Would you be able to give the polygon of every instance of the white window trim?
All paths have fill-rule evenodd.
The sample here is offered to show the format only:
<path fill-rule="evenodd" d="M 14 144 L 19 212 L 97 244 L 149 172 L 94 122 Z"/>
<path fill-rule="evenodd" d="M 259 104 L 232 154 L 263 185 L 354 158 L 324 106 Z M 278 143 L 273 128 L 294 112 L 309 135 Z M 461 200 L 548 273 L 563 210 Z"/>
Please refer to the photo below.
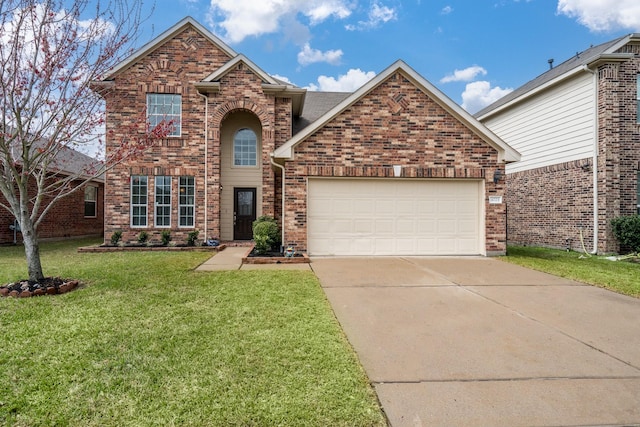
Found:
<path fill-rule="evenodd" d="M 165 175 L 160 176 L 155 176 L 154 179 L 154 228 L 171 228 L 172 218 L 172 204 L 173 196 L 172 185 L 173 181 L 171 176 Z M 168 186 L 169 190 L 169 204 L 158 204 L 156 191 L 157 187 L 157 178 L 169 178 L 169 182 Z M 169 225 L 159 225 L 158 222 L 157 207 L 166 207 L 169 207 Z"/>
<path fill-rule="evenodd" d="M 177 130 L 177 134 L 171 134 L 167 135 L 167 138 L 178 138 L 182 137 L 182 95 L 178 94 L 166 93 L 153 93 L 147 93 L 146 100 L 147 116 L 147 120 L 151 121 L 150 120 L 151 113 L 149 111 L 151 110 L 150 105 L 150 97 L 155 95 L 178 96 L 180 100 L 179 107 L 180 107 L 180 111 L 178 115 L 178 123 L 176 126 Z M 175 116 L 172 113 L 171 116 Z"/>
<path fill-rule="evenodd" d="M 84 212 L 84 218 L 97 218 L 98 216 L 98 187 L 94 185 L 88 185 L 85 187 L 84 198 L 84 204 L 83 208 Z M 91 201 L 94 205 L 94 214 L 95 215 L 91 216 L 86 215 L 86 203 Z M 86 195 L 86 189 L 89 188 L 93 188 L 95 191 L 95 200 L 87 200 Z"/>
<path fill-rule="evenodd" d="M 258 136 L 254 130 L 248 127 L 244 127 L 237 130 L 234 134 L 232 142 L 232 151 L 231 168 L 254 169 L 258 169 L 260 165 L 260 145 L 259 141 Z M 237 134 L 244 130 L 249 130 L 254 134 L 255 138 L 255 146 L 256 150 L 255 165 L 235 165 L 236 153 L 236 138 Z"/>
<path fill-rule="evenodd" d="M 149 223 L 148 219 L 149 211 L 148 213 L 149 191 L 149 181 L 148 176 L 142 175 L 133 175 L 129 178 L 131 179 L 130 188 L 130 227 L 138 229 L 147 228 Z M 146 178 L 146 204 L 133 204 L 133 193 L 134 177 L 142 177 Z M 145 225 L 134 225 L 134 207 L 141 207 L 144 206 L 146 211 L 145 217 Z"/>
<path fill-rule="evenodd" d="M 178 228 L 187 229 L 191 229 L 195 227 L 196 207 L 195 199 L 196 195 L 196 181 L 194 176 L 180 176 L 178 182 Z M 181 187 L 180 180 L 183 178 L 191 178 L 193 181 L 193 189 L 194 193 L 193 198 L 193 204 L 184 204 L 180 203 L 180 191 Z M 191 225 L 181 225 L 183 217 L 181 214 L 181 208 L 190 206 L 193 210 L 193 214 L 191 216 L 193 224 Z"/>

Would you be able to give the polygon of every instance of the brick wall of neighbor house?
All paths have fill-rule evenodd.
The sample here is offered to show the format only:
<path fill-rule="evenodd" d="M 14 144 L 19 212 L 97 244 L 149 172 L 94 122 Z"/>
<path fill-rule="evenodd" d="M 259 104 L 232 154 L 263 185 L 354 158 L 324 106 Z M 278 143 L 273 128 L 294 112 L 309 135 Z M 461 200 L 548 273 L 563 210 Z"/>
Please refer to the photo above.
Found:
<path fill-rule="evenodd" d="M 102 236 L 104 224 L 104 185 L 100 183 L 92 183 L 98 187 L 97 214 L 96 218 L 85 218 L 84 213 L 84 191 L 81 189 L 58 201 L 45 216 L 38 229 L 38 234 L 41 239 L 47 239 L 89 236 Z M 0 244 L 13 243 L 14 232 L 8 228 L 13 222 L 14 218 L 8 211 L 0 209 Z M 17 233 L 17 243 L 22 241 L 21 233 Z"/>
<path fill-rule="evenodd" d="M 442 178 L 485 179 L 486 241 L 487 253 L 500 253 L 506 250 L 505 205 L 488 205 L 488 195 L 503 195 L 504 181 L 494 185 L 493 174 L 497 168 L 504 172 L 504 166 L 498 163 L 497 151 L 483 141 L 410 82 L 400 71 L 393 74 L 368 94 L 295 148 L 295 160 L 286 163 L 286 214 L 285 219 L 287 243 L 294 243 L 302 250 L 306 250 L 307 220 L 306 191 L 307 177 L 315 176 L 366 177 L 393 177 L 393 164 L 404 165 L 403 178 Z"/>
<path fill-rule="evenodd" d="M 593 195 L 592 190 L 593 176 L 591 158 L 578 161 L 570 162 L 531 170 L 508 174 L 505 198 L 508 212 L 507 229 L 508 244 L 543 246 L 556 248 L 581 250 L 582 245 L 580 231 L 587 251 L 593 250 Z"/>
<path fill-rule="evenodd" d="M 107 138 L 107 150 L 116 148 L 120 140 L 127 137 L 122 132 L 124 125 L 139 117 L 145 111 L 146 93 L 174 93 L 182 95 L 182 136 L 168 138 L 158 143 L 140 158 L 116 168 L 107 175 L 107 199 L 105 227 L 105 240 L 116 230 L 123 230 L 123 241 L 134 241 L 142 229 L 129 227 L 130 221 L 129 199 L 130 195 L 130 175 L 149 175 L 148 232 L 153 240 L 159 240 L 162 229 L 153 228 L 153 177 L 159 175 L 173 175 L 172 194 L 177 194 L 177 176 L 188 175 L 196 177 L 196 215 L 194 228 L 185 229 L 177 226 L 178 197 L 172 197 L 172 235 L 175 242 L 184 241 L 191 230 L 198 229 L 204 239 L 204 161 L 205 157 L 204 134 L 204 101 L 193 84 L 204 79 L 231 59 L 226 54 L 190 26 L 186 29 L 116 76 L 116 90 L 107 95 L 107 129 L 114 133 Z M 239 110 L 251 111 L 262 123 L 263 167 L 265 171 L 263 194 L 263 213 L 273 215 L 274 181 L 268 154 L 274 149 L 276 97 L 264 95 L 259 78 L 240 62 L 222 78 L 220 92 L 209 96 L 208 205 L 207 235 L 220 236 L 220 126 L 226 115 Z"/>
<path fill-rule="evenodd" d="M 598 80 L 598 253 L 618 252 L 619 248 L 611 229 L 611 220 L 622 215 L 632 215 L 636 213 L 637 175 L 640 168 L 640 126 L 637 122 L 636 81 L 640 68 L 640 45 L 627 45 L 619 52 L 636 54 L 636 59 L 621 63 L 602 64 L 597 70 Z M 508 240 L 510 244 L 534 245 L 581 250 L 580 231 L 584 240 L 585 248 L 589 251 L 593 251 L 593 158 L 510 174 L 507 178 Z"/>
<path fill-rule="evenodd" d="M 635 54 L 635 59 L 619 64 L 606 64 L 598 68 L 599 86 L 598 91 L 598 108 L 599 150 L 598 154 L 599 174 L 599 252 L 616 252 L 620 249 L 611 229 L 611 220 L 617 217 L 636 214 L 637 201 L 636 197 L 637 175 L 640 168 L 640 126 L 637 121 L 636 80 L 640 70 L 640 45 L 626 45 L 618 52 Z"/>

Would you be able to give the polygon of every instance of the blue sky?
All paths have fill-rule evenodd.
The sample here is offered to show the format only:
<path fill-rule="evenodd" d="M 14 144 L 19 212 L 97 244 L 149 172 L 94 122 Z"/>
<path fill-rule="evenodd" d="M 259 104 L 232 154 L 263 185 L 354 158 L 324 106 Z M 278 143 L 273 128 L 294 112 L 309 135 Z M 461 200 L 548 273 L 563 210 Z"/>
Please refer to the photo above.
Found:
<path fill-rule="evenodd" d="M 141 44 L 166 30 L 185 16 L 191 16 L 229 44 L 236 52 L 243 53 L 266 72 L 312 90 L 353 91 L 398 59 L 403 60 L 452 99 L 472 113 L 547 70 L 552 57 L 557 65 L 580 51 L 631 32 L 640 32 L 640 1 L 636 0 L 183 0 L 166 1 L 159 0 L 143 29 Z"/>

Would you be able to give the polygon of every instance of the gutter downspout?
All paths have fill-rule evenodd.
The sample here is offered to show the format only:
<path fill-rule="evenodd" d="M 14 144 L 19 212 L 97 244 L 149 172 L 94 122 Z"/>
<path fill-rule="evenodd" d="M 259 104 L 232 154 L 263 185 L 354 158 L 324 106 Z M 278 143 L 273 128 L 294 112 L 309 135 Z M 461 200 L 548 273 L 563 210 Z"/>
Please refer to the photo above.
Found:
<path fill-rule="evenodd" d="M 205 136 L 204 141 L 205 145 L 204 164 L 204 230 L 204 239 L 206 242 L 208 238 L 208 226 L 207 228 L 208 220 L 208 103 L 209 99 L 207 95 L 203 94 L 198 91 L 198 95 L 205 99 L 205 107 L 204 128 Z"/>
<path fill-rule="evenodd" d="M 274 161 L 274 156 L 273 151 L 270 155 L 270 161 L 272 165 L 282 170 L 282 182 L 281 184 L 282 188 L 281 192 L 282 204 L 281 221 L 282 225 L 281 230 L 281 245 L 285 245 L 285 167 L 279 164 Z"/>
<path fill-rule="evenodd" d="M 584 70 L 592 74 L 594 83 L 594 116 L 595 120 L 594 127 L 594 134 L 593 171 L 593 249 L 590 254 L 596 255 L 598 251 L 598 236 L 599 232 L 598 203 L 599 194 L 598 191 L 598 157 L 599 143 L 598 102 L 599 96 L 598 79 L 598 75 L 597 71 L 592 70 L 586 65 L 584 65 Z"/>

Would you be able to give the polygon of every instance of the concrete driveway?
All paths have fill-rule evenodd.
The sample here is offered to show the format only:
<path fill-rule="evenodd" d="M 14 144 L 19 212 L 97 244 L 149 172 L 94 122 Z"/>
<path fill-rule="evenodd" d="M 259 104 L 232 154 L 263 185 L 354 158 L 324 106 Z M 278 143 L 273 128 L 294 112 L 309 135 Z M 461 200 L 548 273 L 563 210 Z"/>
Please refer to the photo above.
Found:
<path fill-rule="evenodd" d="M 521 426 L 640 425 L 640 300 L 488 258 L 430 258 L 423 257 L 377 258 L 313 258 L 311 264 L 347 336 L 360 358 L 392 426 Z"/>

